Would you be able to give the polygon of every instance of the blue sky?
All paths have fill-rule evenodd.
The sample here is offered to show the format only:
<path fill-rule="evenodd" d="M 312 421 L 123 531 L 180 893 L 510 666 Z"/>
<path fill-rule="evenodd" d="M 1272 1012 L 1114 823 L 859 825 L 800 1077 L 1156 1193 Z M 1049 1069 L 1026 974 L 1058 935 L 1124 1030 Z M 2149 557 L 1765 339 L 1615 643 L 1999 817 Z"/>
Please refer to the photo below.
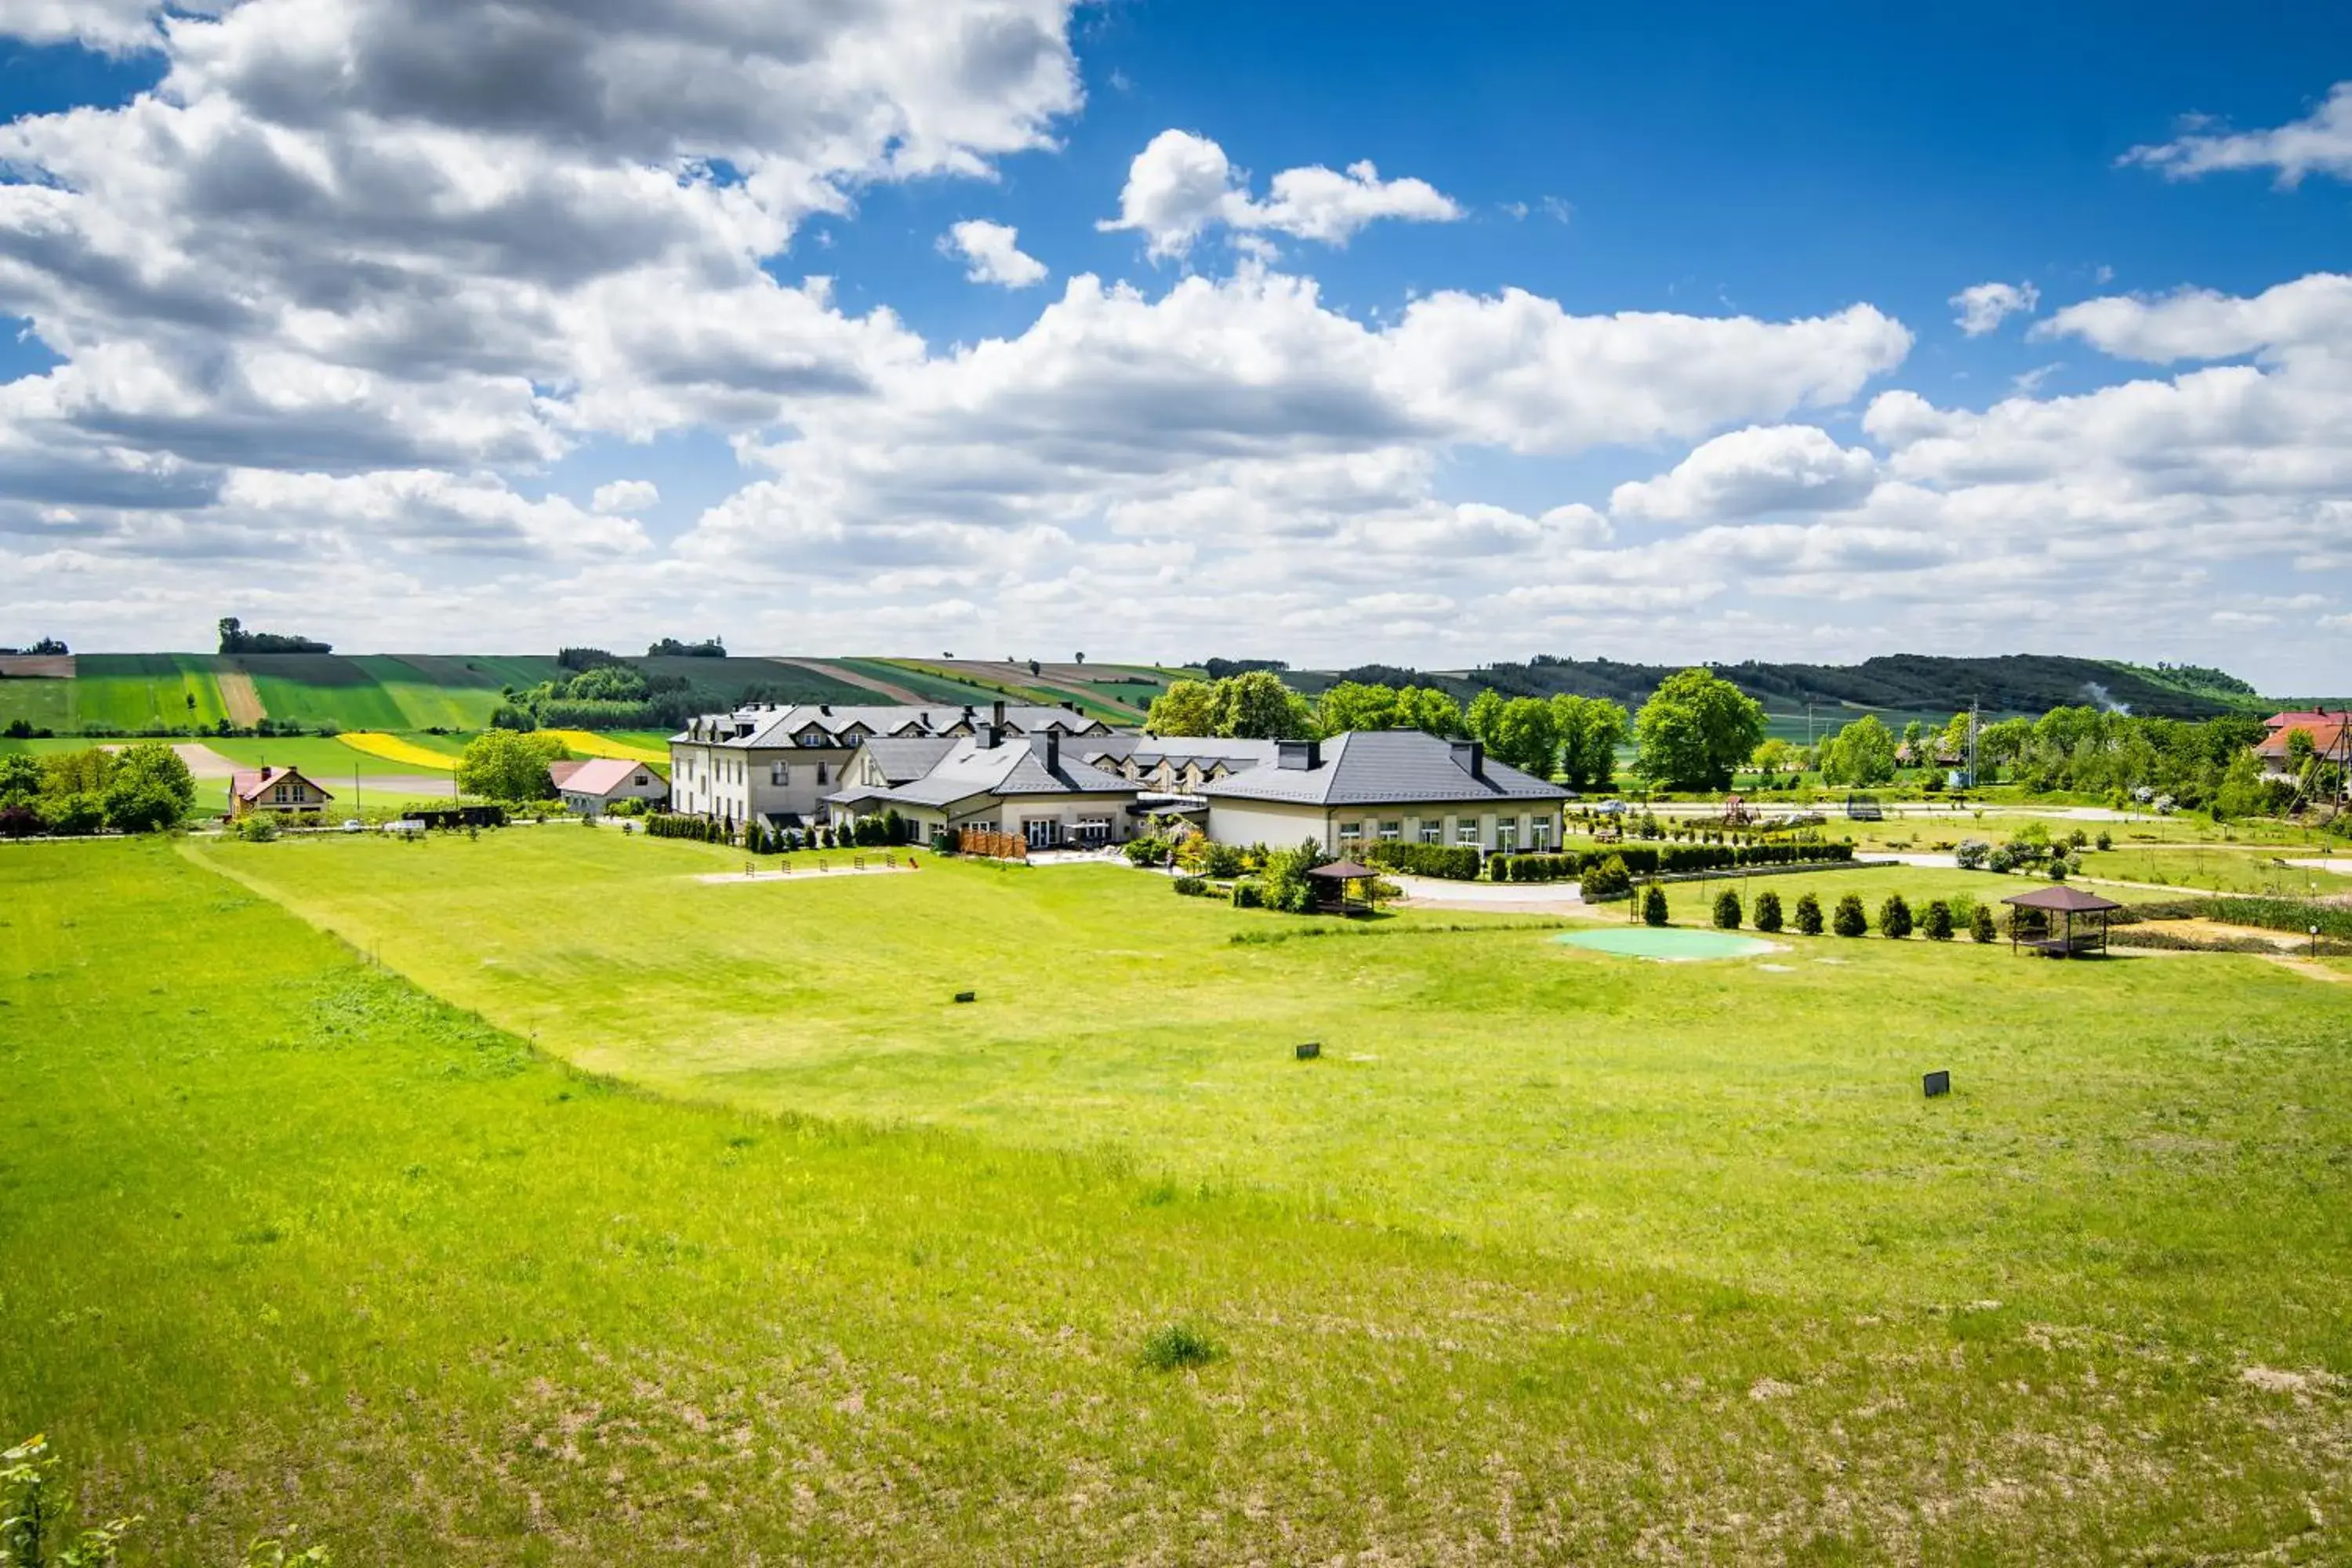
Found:
<path fill-rule="evenodd" d="M 1086 647 L 1097 658 L 1233 654 L 1453 666 L 1543 651 L 1654 659 L 2040 650 L 2211 660 L 2284 688 L 2348 650 L 2352 287 L 2343 283 L 2352 176 L 2352 15 L 2340 6 L 2018 6 L 1914 15 L 1882 6 L 1627 8 L 872 0 L 742 6 L 716 39 L 688 6 L 650 0 L 599 30 L 562 5 L 255 0 L 161 27 L 141 0 L 1 4 L 0 311 L 18 327 L 0 354 L 0 642 L 55 632 L 90 648 L 195 645 L 221 613 L 374 648 L 520 647 L 719 629 L 739 647 L 805 652 Z M 975 281 L 950 231 L 971 220 L 1009 226 L 1020 277 Z M 1955 297 L 1974 288 L 2006 304 L 1963 331 Z"/>

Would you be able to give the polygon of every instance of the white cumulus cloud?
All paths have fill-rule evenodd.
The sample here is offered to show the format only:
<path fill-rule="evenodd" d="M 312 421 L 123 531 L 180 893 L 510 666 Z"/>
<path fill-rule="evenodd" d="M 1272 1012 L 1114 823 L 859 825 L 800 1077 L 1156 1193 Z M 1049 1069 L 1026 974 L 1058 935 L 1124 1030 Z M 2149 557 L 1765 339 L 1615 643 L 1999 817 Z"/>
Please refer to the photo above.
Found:
<path fill-rule="evenodd" d="M 1863 500 L 1876 479 L 1876 461 L 1867 449 L 1841 447 L 1826 432 L 1809 426 L 1749 426 L 1706 441 L 1672 470 L 1653 479 L 1619 485 L 1612 494 L 1611 508 L 1618 515 L 1662 522 L 1737 519 L 1795 509 L 1834 510 Z"/>
<path fill-rule="evenodd" d="M 1043 262 L 1019 250 L 1017 228 L 986 220 L 966 220 L 953 224 L 939 244 L 942 252 L 961 258 L 968 264 L 966 276 L 971 281 L 1020 289 L 1043 281 L 1050 270 Z"/>
<path fill-rule="evenodd" d="M 2120 163 L 2156 168 L 2170 179 L 2182 180 L 2219 171 L 2273 169 L 2281 184 L 2292 187 L 2312 172 L 2352 179 L 2352 81 L 2336 83 L 2321 106 L 2304 119 L 2275 128 L 2239 132 L 2195 132 L 2167 142 L 2137 146 L 2123 155 Z"/>
<path fill-rule="evenodd" d="M 606 515 L 622 515 L 643 510 L 659 503 L 658 487 L 651 481 L 641 479 L 621 479 L 597 486 L 592 495 L 591 507 L 595 513 Z"/>
<path fill-rule="evenodd" d="M 2039 291 L 2032 283 L 2013 284 L 2001 281 L 1990 281 L 1966 288 L 1947 301 L 1956 309 L 1955 323 L 1960 327 L 1964 334 L 1972 337 L 1990 333 L 2011 314 L 2032 314 L 2039 305 Z"/>
<path fill-rule="evenodd" d="M 1317 164 L 1284 170 L 1271 179 L 1268 199 L 1258 202 L 1217 142 L 1173 128 L 1160 133 L 1133 159 L 1120 198 L 1120 216 L 1097 223 L 1099 230 L 1139 232 L 1154 256 L 1181 255 L 1202 233 L 1219 226 L 1236 231 L 1267 231 L 1340 246 L 1363 227 L 1381 218 L 1444 222 L 1464 216 L 1458 205 L 1420 178 L 1381 179 L 1371 162 L 1356 162 L 1341 173 Z"/>

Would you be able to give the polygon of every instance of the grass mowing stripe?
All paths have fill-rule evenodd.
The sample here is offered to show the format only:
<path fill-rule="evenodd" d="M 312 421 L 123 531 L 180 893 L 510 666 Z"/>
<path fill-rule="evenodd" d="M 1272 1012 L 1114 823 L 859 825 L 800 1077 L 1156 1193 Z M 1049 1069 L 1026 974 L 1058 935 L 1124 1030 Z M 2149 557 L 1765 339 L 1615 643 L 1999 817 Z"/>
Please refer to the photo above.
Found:
<path fill-rule="evenodd" d="M 89 1514 L 144 1513 L 136 1561 L 211 1565 L 289 1526 L 349 1562 L 640 1560 L 653 1513 L 668 1555 L 711 1561 L 1218 1561 L 1305 1558 L 1622 1561 L 1663 1551 L 1706 1561 L 2210 1561 L 2285 1538 L 2312 1563 L 2352 1551 L 2352 1484 L 2336 1458 L 2343 1395 L 2311 1373 L 2183 1355 L 2174 1344 L 2043 1321 L 1990 1300 L 1855 1314 L 1613 1261 L 1600 1267 L 1347 1222 L 1349 1194 L 1260 1198 L 1111 1160 L 671 1104 L 562 1069 L 152 843 L 0 850 L 0 1062 L 13 1087 L 0 1259 L 0 1411 L 50 1436 Z"/>

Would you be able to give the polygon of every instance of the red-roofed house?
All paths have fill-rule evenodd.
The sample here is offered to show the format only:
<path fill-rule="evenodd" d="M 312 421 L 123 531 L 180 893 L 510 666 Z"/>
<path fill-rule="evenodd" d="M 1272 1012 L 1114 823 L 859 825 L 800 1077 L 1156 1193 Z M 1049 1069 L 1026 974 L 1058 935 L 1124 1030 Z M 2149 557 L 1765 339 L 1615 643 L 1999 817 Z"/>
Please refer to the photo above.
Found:
<path fill-rule="evenodd" d="M 333 799 L 332 794 L 307 779 L 295 769 L 266 766 L 255 771 L 239 771 L 233 775 L 229 794 L 232 816 L 242 817 L 257 811 L 288 814 L 320 814 Z"/>
<path fill-rule="evenodd" d="M 2292 780 L 2296 774 L 2288 759 L 2292 735 L 2298 731 L 2309 734 L 2315 753 L 2323 758 L 2347 756 L 2347 728 L 2352 725 L 2352 712 L 2308 710 L 2281 712 L 2265 721 L 2266 737 L 2253 749 L 2266 778 Z"/>
<path fill-rule="evenodd" d="M 572 763 L 559 763 L 550 770 L 566 809 L 592 817 L 604 814 L 614 803 L 624 798 L 657 802 L 667 799 L 668 782 L 648 763 L 620 759 L 598 758 Z"/>

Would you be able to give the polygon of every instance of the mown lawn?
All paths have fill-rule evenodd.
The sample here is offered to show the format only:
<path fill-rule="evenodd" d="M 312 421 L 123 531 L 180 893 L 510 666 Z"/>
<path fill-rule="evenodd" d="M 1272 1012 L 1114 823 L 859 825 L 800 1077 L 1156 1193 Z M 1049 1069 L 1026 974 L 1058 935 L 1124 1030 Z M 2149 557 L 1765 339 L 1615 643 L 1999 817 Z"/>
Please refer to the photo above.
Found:
<path fill-rule="evenodd" d="M 2250 956 L 2136 957 L 2074 966 L 2014 958 L 2005 946 L 1790 938 L 1788 953 L 1670 970 L 1561 947 L 1552 932 L 1441 912 L 1313 936 L 1318 924 L 1171 896 L 1166 880 L 1118 868 L 1008 868 L 931 858 L 914 875 L 711 885 L 695 874 L 740 868 L 740 852 L 562 826 L 425 842 L 203 844 L 188 852 L 268 892 L 424 985 L 579 1064 L 679 1096 L 745 1107 L 957 1128 L 1028 1149 L 1104 1149 L 1178 1179 L 1306 1196 L 1337 1213 L 1586 1258 L 1675 1269 L 1742 1289 L 1915 1302 L 1989 1298 L 2117 1331 L 2311 1328 L 2301 1354 L 2332 1353 L 2346 1277 L 2305 1260 L 2352 1254 L 2351 1173 L 2330 1162 L 2352 1121 L 2317 1086 L 2342 1055 L 2332 987 Z M 1843 877 L 1887 889 L 1949 873 L 1866 870 L 1782 879 L 1832 891 Z M 1923 1104 L 1919 1074 L 1949 1068 L 1962 1093 Z M 2250 1176 L 2261 1191 L 2262 1224 L 2242 1223 Z M 1293 1047 L 1320 1041 L 1324 1062 L 1301 1069 Z M 1686 884 L 1684 919 L 1705 907 Z"/>
<path fill-rule="evenodd" d="M 2144 881 L 2220 891 L 2296 898 L 2336 895 L 2352 889 L 2352 878 L 2327 870 L 2284 864 L 2288 858 L 2352 858 L 2352 844 L 2335 847 L 2270 847 L 2255 849 L 2229 847 L 2158 848 L 2121 846 L 2108 852 L 2092 850 L 2084 856 L 2084 870 L 2087 876 Z"/>
<path fill-rule="evenodd" d="M 1081 908 L 1121 980 L 1156 943 L 1169 1016 L 1213 1029 L 1197 1005 L 1255 984 L 1279 1069 L 1211 1050 L 1171 1066 L 1321 1120 L 1347 1120 L 1381 1065 L 1287 1060 L 1297 1010 L 1373 956 L 1400 973 L 1382 1064 L 1426 1053 L 1402 1006 L 1476 1015 L 1505 1042 L 1591 992 L 1607 1027 L 1556 1037 L 1552 1084 L 1518 1083 L 1559 1142 L 1607 1142 L 1577 1200 L 1622 1238 L 1605 1250 L 1479 1223 L 1375 1225 L 1360 1163 L 1319 1184 L 1171 1177 L 1163 1149 L 1071 1152 L 1100 1138 L 1074 1106 L 1033 1151 L 960 1134 L 689 1107 L 567 1070 L 159 844 L 42 845 L 1 851 L 0 1424 L 49 1432 L 88 1510 L 145 1513 L 135 1562 L 220 1563 L 257 1532 L 293 1528 L 352 1563 L 1362 1561 L 2328 1562 L 2348 1550 L 2342 1115 L 2321 1091 L 2342 1037 L 2296 1021 L 2313 986 L 2239 960 L 2000 967 L 1882 945 L 1811 1003 L 1832 1044 L 1790 1037 L 1769 987 L 1811 975 L 1644 967 L 1528 948 L 1542 932 L 1224 942 L 1234 918 L 1097 877 L 974 872 L 659 894 L 656 881 L 709 863 L 691 847 L 540 828 L 388 854 L 308 843 L 203 853 L 339 919 L 456 913 L 421 889 L 503 882 L 541 910 L 535 958 L 495 931 L 448 938 L 473 972 L 511 972 L 601 940 L 607 973 L 562 978 L 565 992 L 648 993 L 660 946 L 716 903 L 765 929 L 777 961 L 733 977 L 782 1034 L 846 1005 L 819 976 L 849 969 L 921 1050 L 1049 1050 L 1105 1001 L 1103 984 L 1055 962 Z M 1717 1197 L 1673 1144 L 1689 1140 L 1784 1200 L 1797 1149 L 1899 1256 L 1906 1186 L 1937 1189 L 1927 1226 L 1968 1231 L 1979 1278 L 1958 1291 L 1845 1266 L 1803 1213 L 1722 1215 L 1725 1245 L 1780 1260 L 1752 1285 L 1656 1245 Z M 1875 1089 L 1882 1054 L 1824 1001 L 1865 994 L 1914 1012 L 1967 994 L 1994 1036 L 2010 990 L 2076 1021 L 1976 1058 L 1949 1102 Z M 987 910 L 952 946 L 979 960 L 1026 920 L 1034 955 L 965 1010 L 934 1006 L 926 931 L 859 954 L 914 908 L 934 927 Z M 1475 1138 L 1511 1052 L 1477 1048 L 1453 1062 L 1455 1089 L 1407 1110 L 1430 1144 Z M 2221 1031 L 2193 1005 L 2159 1037 L 2067 988 L 2097 984 L 2180 1008 L 2202 986 L 2229 993 L 2241 1016 Z M 1180 1321 L 1217 1347 L 1205 1366 L 1153 1371 L 1143 1348 Z M 1715 986 L 1745 995 L 1753 1018 L 1691 1031 Z M 620 883 L 591 920 L 557 919 L 589 879 Z M 1229 1114 L 1222 1136 L 1243 1171 L 1264 1123 Z M 707 1018 L 638 1025 L 689 1050 Z M 1903 1163 L 1857 1129 L 1905 1127 Z M 2102 1277 L 2087 1300 L 2049 1282 L 2075 1270 Z M 399 942 L 385 959 L 425 969 L 428 943 Z"/>

